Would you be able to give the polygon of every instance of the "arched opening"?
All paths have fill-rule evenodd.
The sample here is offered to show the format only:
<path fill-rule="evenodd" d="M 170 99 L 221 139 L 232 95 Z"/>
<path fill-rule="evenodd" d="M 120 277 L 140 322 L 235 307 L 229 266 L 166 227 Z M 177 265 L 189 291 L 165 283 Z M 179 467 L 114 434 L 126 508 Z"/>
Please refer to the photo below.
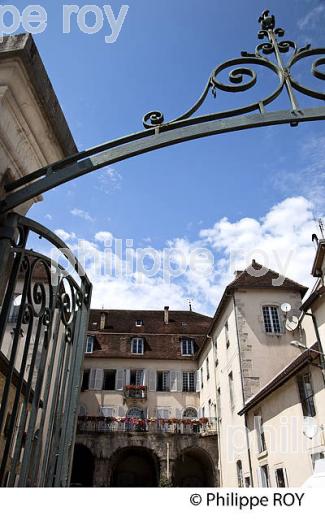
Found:
<path fill-rule="evenodd" d="M 112 468 L 110 482 L 110 487 L 158 487 L 159 483 L 159 462 L 157 457 L 151 450 L 140 447 L 129 447 L 120 450 L 113 455 L 112 460 Z"/>
<path fill-rule="evenodd" d="M 192 407 L 189 407 L 184 410 L 183 415 L 184 418 L 197 418 L 198 416 L 197 411 L 196 409 Z"/>
<path fill-rule="evenodd" d="M 213 464 L 209 455 L 205 450 L 198 448 L 190 448 L 183 451 L 180 456 L 176 459 L 173 474 L 173 483 L 174 487 L 215 487 L 215 474 Z"/>
<path fill-rule="evenodd" d="M 74 454 L 70 487 L 93 487 L 94 462 L 94 458 L 90 450 L 85 446 L 81 444 L 75 444 Z"/>

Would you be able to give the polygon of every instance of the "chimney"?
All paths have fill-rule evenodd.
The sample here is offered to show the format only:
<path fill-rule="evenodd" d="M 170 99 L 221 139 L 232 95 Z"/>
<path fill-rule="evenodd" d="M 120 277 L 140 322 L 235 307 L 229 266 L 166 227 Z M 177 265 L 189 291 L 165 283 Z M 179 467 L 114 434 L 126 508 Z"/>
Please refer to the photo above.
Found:
<path fill-rule="evenodd" d="M 236 270 L 235 272 L 234 270 L 234 276 L 236 280 L 243 272 L 242 270 Z"/>
<path fill-rule="evenodd" d="M 164 321 L 165 325 L 168 325 L 169 321 L 169 306 L 165 306 L 164 309 Z"/>

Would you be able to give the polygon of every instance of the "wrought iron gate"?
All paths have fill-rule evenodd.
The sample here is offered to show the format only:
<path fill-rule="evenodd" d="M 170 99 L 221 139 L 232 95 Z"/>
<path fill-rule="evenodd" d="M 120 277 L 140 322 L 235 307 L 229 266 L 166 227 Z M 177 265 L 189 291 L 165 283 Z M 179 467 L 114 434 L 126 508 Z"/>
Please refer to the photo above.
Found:
<path fill-rule="evenodd" d="M 5 259 L 2 255 L 1 273 L 6 279 L 3 289 L 0 319 L 0 378 L 2 397 L 0 411 L 0 486 L 39 486 L 60 487 L 68 485 L 70 474 L 84 349 L 92 287 L 76 258 L 64 243 L 50 231 L 33 221 L 12 213 L 7 220 L 7 225 L 0 228 L 0 240 L 3 244 L 2 252 L 6 249 Z M 65 259 L 70 269 L 65 269 L 50 257 L 26 248 L 28 238 L 33 233 L 46 241 L 46 248 L 51 247 L 56 255 L 58 251 Z"/>

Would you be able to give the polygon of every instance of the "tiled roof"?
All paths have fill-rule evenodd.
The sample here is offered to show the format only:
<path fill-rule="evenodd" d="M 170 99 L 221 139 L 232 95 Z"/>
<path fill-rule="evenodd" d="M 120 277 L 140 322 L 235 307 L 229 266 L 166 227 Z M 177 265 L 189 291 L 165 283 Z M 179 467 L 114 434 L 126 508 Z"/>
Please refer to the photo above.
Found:
<path fill-rule="evenodd" d="M 308 288 L 286 277 L 281 280 L 282 275 L 260 264 L 253 260 L 251 265 L 246 270 L 241 272 L 238 277 L 229 284 L 227 288 L 228 290 L 234 288 L 260 288 L 264 289 L 271 288 L 275 288 L 299 291 L 303 297 L 308 290 Z"/>
<path fill-rule="evenodd" d="M 144 355 L 140 358 L 149 359 L 192 359 L 181 357 L 180 344 L 181 338 L 190 338 L 194 339 L 195 351 L 193 358 L 196 358 L 205 338 L 211 322 L 211 317 L 188 311 L 169 311 L 169 324 L 164 324 L 164 311 L 130 310 L 91 310 L 89 322 L 88 334 L 92 334 L 96 336 L 94 351 L 89 357 L 122 358 L 132 358 L 139 359 L 139 355 L 131 354 L 131 338 L 136 337 L 143 337 L 145 346 Z M 106 316 L 105 329 L 100 331 L 101 316 L 104 312 Z M 143 326 L 136 326 L 136 320 L 143 320 Z"/>

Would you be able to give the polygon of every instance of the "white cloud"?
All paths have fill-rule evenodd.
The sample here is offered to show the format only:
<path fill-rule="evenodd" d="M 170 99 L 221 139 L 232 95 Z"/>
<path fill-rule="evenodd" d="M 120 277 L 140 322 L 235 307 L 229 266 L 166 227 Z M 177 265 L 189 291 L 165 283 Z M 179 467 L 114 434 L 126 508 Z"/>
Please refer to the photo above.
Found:
<path fill-rule="evenodd" d="M 86 221 L 93 222 L 95 222 L 95 220 L 88 212 L 78 208 L 75 208 L 69 212 L 74 216 L 78 217 Z"/>
<path fill-rule="evenodd" d="M 46 213 L 45 218 L 51 221 L 53 220 L 53 218 L 51 214 L 47 214 Z"/>
<path fill-rule="evenodd" d="M 210 228 L 201 230 L 197 240 L 191 241 L 184 238 L 171 239 L 166 245 L 165 249 L 146 248 L 145 251 L 153 252 L 157 261 L 161 262 L 166 254 L 173 270 L 180 259 L 187 266 L 200 247 L 205 249 L 214 261 L 213 269 L 205 271 L 195 265 L 178 276 L 168 280 L 160 269 L 152 278 L 147 271 L 138 270 L 143 250 L 129 247 L 126 255 L 125 241 L 118 240 L 124 244 L 122 256 L 114 247 L 115 240 L 109 231 L 100 231 L 94 236 L 94 242 L 80 240 L 74 249 L 94 285 L 92 307 L 160 309 L 166 304 L 175 309 L 188 309 L 188 298 L 193 301 L 193 311 L 213 314 L 225 287 L 232 280 L 234 270 L 247 267 L 253 258 L 267 266 L 301 283 L 312 285 L 313 279 L 309 276 L 314 254 L 314 247 L 311 241 L 311 235 L 316 231 L 312 203 L 303 196 L 287 198 L 275 205 L 260 219 L 246 217 L 233 222 L 223 217 Z M 105 241 L 109 238 L 114 246 L 108 250 L 105 249 Z M 145 261 L 145 269 L 149 269 Z"/>
<path fill-rule="evenodd" d="M 319 22 L 319 18 L 324 12 L 325 14 L 325 4 L 321 3 L 309 11 L 305 16 L 298 20 L 298 26 L 300 30 L 302 30 L 306 28 L 314 28 Z"/>
<path fill-rule="evenodd" d="M 115 169 L 111 167 L 107 167 L 102 170 L 98 175 L 98 183 L 96 187 L 105 194 L 109 194 L 121 188 L 122 177 Z"/>
<path fill-rule="evenodd" d="M 100 231 L 95 234 L 95 240 L 98 242 L 109 243 L 112 241 L 113 237 L 112 233 L 107 231 Z"/>
<path fill-rule="evenodd" d="M 73 231 L 72 233 L 66 231 L 62 229 L 58 229 L 54 231 L 64 242 L 68 242 L 66 241 L 71 240 L 76 239 L 76 235 Z"/>

